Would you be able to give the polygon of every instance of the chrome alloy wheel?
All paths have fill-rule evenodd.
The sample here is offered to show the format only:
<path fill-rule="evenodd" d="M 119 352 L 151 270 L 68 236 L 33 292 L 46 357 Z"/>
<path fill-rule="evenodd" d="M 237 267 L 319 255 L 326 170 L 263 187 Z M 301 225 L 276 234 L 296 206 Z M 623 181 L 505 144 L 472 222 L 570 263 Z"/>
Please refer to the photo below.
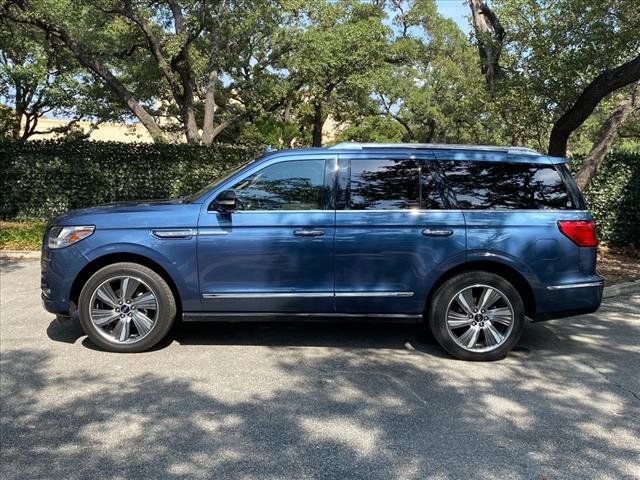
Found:
<path fill-rule="evenodd" d="M 488 352 L 500 347 L 509 337 L 514 327 L 514 309 L 505 294 L 494 287 L 477 284 L 463 289 L 453 296 L 447 308 L 446 318 L 447 330 L 453 340 L 461 347 L 468 351 L 475 352 Z"/>
<path fill-rule="evenodd" d="M 99 333 L 109 340 L 122 344 L 129 344 L 137 342 L 149 334 L 156 322 L 159 312 L 159 308 L 156 293 L 145 282 L 138 278 L 130 276 L 116 276 L 105 281 L 96 288 L 92 295 L 90 305 L 90 320 L 97 329 Z"/>

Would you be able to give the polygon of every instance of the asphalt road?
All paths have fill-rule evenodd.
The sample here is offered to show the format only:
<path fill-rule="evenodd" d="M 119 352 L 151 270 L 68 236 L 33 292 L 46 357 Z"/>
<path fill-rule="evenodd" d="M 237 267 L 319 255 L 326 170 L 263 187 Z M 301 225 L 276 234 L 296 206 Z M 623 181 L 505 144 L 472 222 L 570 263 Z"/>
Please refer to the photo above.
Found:
<path fill-rule="evenodd" d="M 640 478 L 640 295 L 608 299 L 598 314 L 528 325 L 519 347 L 504 361 L 481 364 L 453 360 L 415 327 L 394 325 L 224 324 L 179 325 L 159 348 L 143 354 L 110 354 L 96 350 L 75 323 L 60 324 L 40 307 L 38 261 L 2 262 L 0 335 L 1 367 L 1 437 L 0 476 L 7 479 L 146 478 L 285 479 L 517 479 Z"/>

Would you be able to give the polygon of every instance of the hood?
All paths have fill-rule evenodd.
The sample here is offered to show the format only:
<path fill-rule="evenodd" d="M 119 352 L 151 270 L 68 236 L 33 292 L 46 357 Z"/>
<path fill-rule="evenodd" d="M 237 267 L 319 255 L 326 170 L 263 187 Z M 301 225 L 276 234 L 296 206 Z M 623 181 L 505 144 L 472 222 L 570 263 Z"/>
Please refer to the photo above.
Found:
<path fill-rule="evenodd" d="M 191 227 L 196 225 L 201 204 L 184 203 L 181 198 L 176 199 L 116 202 L 67 212 L 52 219 L 48 224 L 61 226 L 70 225 L 94 225 L 98 228 L 145 228 L 169 226 L 174 227 L 187 226 Z"/>

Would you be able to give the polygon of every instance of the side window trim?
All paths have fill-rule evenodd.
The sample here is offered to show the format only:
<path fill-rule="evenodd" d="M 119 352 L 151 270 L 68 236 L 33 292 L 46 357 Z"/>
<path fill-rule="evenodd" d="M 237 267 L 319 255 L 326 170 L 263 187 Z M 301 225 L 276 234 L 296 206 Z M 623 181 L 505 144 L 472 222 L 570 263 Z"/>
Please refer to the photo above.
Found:
<path fill-rule="evenodd" d="M 422 163 L 423 167 L 423 174 L 425 173 L 431 176 L 436 186 L 437 191 L 433 195 L 437 195 L 442 203 L 442 208 L 438 209 L 434 209 L 424 208 L 424 210 L 459 210 L 455 197 L 449 188 L 443 171 L 437 159 L 433 156 L 423 159 Z M 422 197 L 424 197 L 424 189 L 423 178 L 421 178 L 420 192 Z"/>
<path fill-rule="evenodd" d="M 581 192 L 569 170 L 566 164 L 562 163 L 560 164 L 553 164 L 554 169 L 559 173 L 567 188 L 575 209 L 580 210 L 587 210 L 586 200 L 584 198 Z"/>

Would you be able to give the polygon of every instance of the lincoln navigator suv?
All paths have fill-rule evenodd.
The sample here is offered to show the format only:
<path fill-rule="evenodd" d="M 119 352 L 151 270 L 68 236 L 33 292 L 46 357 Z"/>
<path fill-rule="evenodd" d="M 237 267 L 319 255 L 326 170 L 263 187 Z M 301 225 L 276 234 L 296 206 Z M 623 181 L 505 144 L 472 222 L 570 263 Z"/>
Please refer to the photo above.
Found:
<path fill-rule="evenodd" d="M 467 360 L 495 360 L 503 357 L 517 344 L 526 320 L 535 321 L 593 312 L 600 306 L 604 281 L 596 272 L 596 225 L 562 158 L 547 156 L 525 148 L 418 144 L 374 144 L 348 143 L 329 148 L 270 152 L 189 197 L 169 200 L 117 203 L 69 212 L 49 222 L 42 247 L 42 297 L 45 309 L 61 317 L 77 317 L 86 333 L 97 346 L 113 352 L 139 352 L 149 349 L 167 335 L 174 321 L 306 320 L 424 322 L 443 349 L 455 357 Z"/>

